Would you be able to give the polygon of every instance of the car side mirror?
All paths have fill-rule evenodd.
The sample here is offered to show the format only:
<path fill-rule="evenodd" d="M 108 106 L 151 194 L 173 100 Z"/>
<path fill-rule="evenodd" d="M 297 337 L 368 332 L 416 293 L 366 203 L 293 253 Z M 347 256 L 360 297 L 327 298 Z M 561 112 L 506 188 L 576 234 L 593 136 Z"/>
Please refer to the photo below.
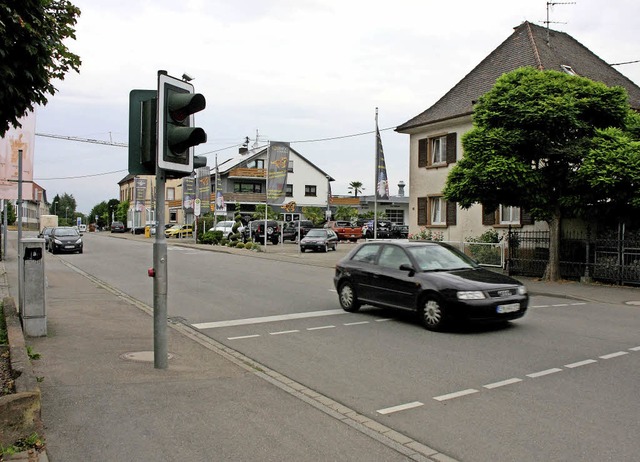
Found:
<path fill-rule="evenodd" d="M 415 272 L 415 271 L 414 267 L 410 264 L 406 263 L 402 264 L 401 264 L 399 268 L 402 271 L 406 271 L 408 272 L 408 276 L 410 277 L 414 276 Z"/>

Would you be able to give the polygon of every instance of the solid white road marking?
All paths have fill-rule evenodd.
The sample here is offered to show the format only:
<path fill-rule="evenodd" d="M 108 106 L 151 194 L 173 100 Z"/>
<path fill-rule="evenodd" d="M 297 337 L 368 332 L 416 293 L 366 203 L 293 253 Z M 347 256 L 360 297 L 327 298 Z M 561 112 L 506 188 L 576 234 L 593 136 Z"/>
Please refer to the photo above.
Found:
<path fill-rule="evenodd" d="M 483 387 L 488 389 L 492 389 L 512 384 L 520 382 L 522 382 L 522 379 L 516 378 L 513 378 L 509 379 L 494 383 L 485 385 Z"/>
<path fill-rule="evenodd" d="M 306 330 L 310 331 L 326 329 L 335 328 L 335 325 L 327 325 L 325 326 L 320 326 L 316 327 L 308 328 Z"/>
<path fill-rule="evenodd" d="M 329 310 L 279 315 L 232 320 L 227 321 L 209 322 L 194 324 L 192 326 L 198 329 L 206 329 L 254 324 L 264 323 L 297 319 L 343 314 L 347 313 L 341 309 L 336 309 L 334 310 Z"/>
<path fill-rule="evenodd" d="M 443 401 L 460 397 L 479 392 L 477 391 L 479 390 L 471 389 L 468 389 L 448 394 L 434 397 L 433 399 L 437 400 L 438 401 Z"/>
<path fill-rule="evenodd" d="M 255 334 L 253 335 L 249 335 L 233 337 L 229 337 L 226 339 L 230 340 L 243 339 L 260 337 L 260 335 Z"/>
<path fill-rule="evenodd" d="M 287 331 L 271 332 L 270 335 L 278 335 L 292 333 L 296 333 L 301 331 L 298 330 L 289 330 Z"/>
<path fill-rule="evenodd" d="M 564 367 L 569 368 L 574 368 L 579 367 L 590 364 L 596 363 L 598 361 L 591 359 L 587 359 L 589 360 L 580 361 L 578 362 L 565 365 Z"/>
<path fill-rule="evenodd" d="M 415 401 L 417 402 L 413 402 L 404 404 L 383 409 L 377 410 L 377 413 L 385 415 L 393 413 L 418 407 L 425 405 L 421 402 Z"/>
<path fill-rule="evenodd" d="M 625 355 L 629 354 L 629 353 L 624 351 L 621 351 L 617 352 L 601 356 L 599 357 L 602 359 L 609 359 Z"/>
<path fill-rule="evenodd" d="M 556 368 L 551 368 L 553 369 L 548 369 L 543 371 L 527 374 L 527 377 L 534 378 L 540 377 L 543 376 L 562 371 L 562 369 Z"/>

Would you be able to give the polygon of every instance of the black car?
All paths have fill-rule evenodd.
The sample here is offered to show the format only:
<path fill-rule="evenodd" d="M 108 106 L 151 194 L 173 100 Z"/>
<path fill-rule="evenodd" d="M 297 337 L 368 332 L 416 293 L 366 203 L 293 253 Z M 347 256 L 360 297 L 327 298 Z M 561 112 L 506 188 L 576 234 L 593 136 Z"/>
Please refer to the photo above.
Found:
<path fill-rule="evenodd" d="M 52 232 L 54 228 L 52 227 L 46 227 L 42 229 L 42 230 L 38 235 L 38 237 L 44 239 L 45 243 L 45 251 L 49 249 L 49 240 Z"/>
<path fill-rule="evenodd" d="M 393 224 L 391 228 L 391 238 L 400 239 L 406 239 L 408 238 L 409 230 L 409 226 L 405 225 Z"/>
<path fill-rule="evenodd" d="M 243 236 L 246 243 L 250 239 L 259 244 L 264 243 L 265 237 L 265 228 L 266 230 L 267 241 L 269 241 L 275 245 L 279 243 L 280 237 L 280 227 L 277 221 L 273 220 L 267 220 L 265 225 L 265 220 L 253 220 L 243 229 Z"/>
<path fill-rule="evenodd" d="M 119 221 L 113 221 L 111 224 L 110 229 L 111 233 L 124 233 L 125 231 L 125 227 L 123 223 Z"/>
<path fill-rule="evenodd" d="M 306 235 L 308 231 L 314 227 L 312 221 L 308 220 L 293 220 L 284 224 L 282 230 L 283 240 L 288 240 L 295 241 L 299 240 L 298 232 L 302 238 Z"/>
<path fill-rule="evenodd" d="M 307 250 L 315 250 L 327 252 L 330 248 L 336 252 L 339 240 L 336 233 L 332 229 L 318 228 L 309 230 L 305 237 L 300 240 L 300 248 L 301 252 L 305 252 Z"/>
<path fill-rule="evenodd" d="M 528 308 L 529 298 L 525 286 L 513 278 L 480 267 L 476 262 L 448 244 L 433 242 L 399 241 L 367 242 L 354 249 L 336 265 L 334 281 L 342 308 L 346 311 L 356 312 L 362 304 L 418 311 L 421 322 L 427 329 L 438 331 L 454 320 L 463 320 L 481 322 L 495 322 L 512 320 L 523 316 Z"/>
<path fill-rule="evenodd" d="M 52 230 L 49 239 L 49 250 L 54 254 L 61 252 L 78 253 L 83 254 L 83 241 L 77 229 L 73 227 L 57 227 Z"/>

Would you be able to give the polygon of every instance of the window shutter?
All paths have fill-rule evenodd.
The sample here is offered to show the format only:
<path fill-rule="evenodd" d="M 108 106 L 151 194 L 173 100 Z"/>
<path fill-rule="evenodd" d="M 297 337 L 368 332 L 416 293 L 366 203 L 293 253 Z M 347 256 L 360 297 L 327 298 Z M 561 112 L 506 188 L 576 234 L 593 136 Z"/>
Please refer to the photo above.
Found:
<path fill-rule="evenodd" d="M 484 225 L 494 225 L 496 222 L 496 210 L 492 210 L 490 211 L 486 209 L 485 208 L 483 204 L 483 211 L 482 209 L 483 214 L 482 223 Z"/>
<path fill-rule="evenodd" d="M 428 197 L 420 197 L 416 200 L 418 201 L 418 205 L 417 224 L 422 226 L 427 225 L 427 205 Z"/>
<path fill-rule="evenodd" d="M 447 204 L 446 209 L 446 222 L 447 226 L 457 225 L 457 203 L 455 202 L 451 202 L 447 201 L 446 204 Z"/>
<path fill-rule="evenodd" d="M 419 168 L 426 167 L 427 165 L 428 153 L 427 154 L 428 143 L 428 139 L 424 138 L 426 139 L 420 139 L 418 143 L 418 166 Z"/>
<path fill-rule="evenodd" d="M 457 135 L 456 132 L 447 134 L 446 143 L 446 158 L 447 164 L 454 163 L 456 162 L 457 140 Z"/>
<path fill-rule="evenodd" d="M 521 225 L 532 225 L 534 224 L 534 220 L 528 211 L 526 211 L 521 208 L 520 211 L 520 221 Z"/>

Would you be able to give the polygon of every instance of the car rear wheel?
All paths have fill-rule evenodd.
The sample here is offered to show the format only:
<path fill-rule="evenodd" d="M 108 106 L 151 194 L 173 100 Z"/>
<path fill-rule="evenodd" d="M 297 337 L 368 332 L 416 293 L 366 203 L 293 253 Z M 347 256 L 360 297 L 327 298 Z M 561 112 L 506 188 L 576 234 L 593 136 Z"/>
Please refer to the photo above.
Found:
<path fill-rule="evenodd" d="M 446 311 L 441 300 L 436 295 L 430 295 L 423 298 L 420 303 L 418 312 L 420 317 L 420 321 L 427 330 L 436 331 L 441 331 L 446 325 L 448 320 Z"/>
<path fill-rule="evenodd" d="M 339 293 L 339 298 L 340 304 L 343 309 L 348 312 L 355 312 L 359 310 L 360 306 L 355 290 L 351 282 L 345 282 L 340 286 Z"/>

